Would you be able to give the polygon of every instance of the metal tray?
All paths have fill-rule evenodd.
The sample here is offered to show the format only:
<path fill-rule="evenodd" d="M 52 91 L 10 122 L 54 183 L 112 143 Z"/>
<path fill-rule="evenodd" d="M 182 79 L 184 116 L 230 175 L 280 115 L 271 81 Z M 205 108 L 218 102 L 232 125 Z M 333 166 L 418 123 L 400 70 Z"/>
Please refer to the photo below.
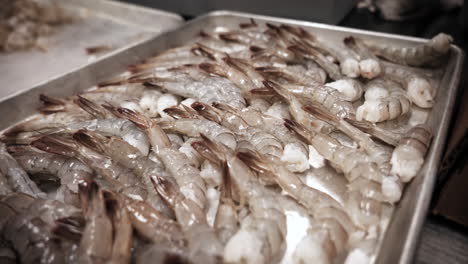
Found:
<path fill-rule="evenodd" d="M 66 96 L 89 88 L 97 83 L 124 71 L 127 66 L 172 47 L 178 46 L 192 41 L 202 29 L 208 32 L 217 27 L 235 27 L 241 22 L 246 22 L 252 17 L 258 22 L 282 23 L 300 26 L 330 39 L 340 40 L 350 34 L 396 45 L 415 45 L 424 41 L 423 39 L 366 31 L 293 20 L 226 11 L 219 11 L 210 13 L 187 23 L 177 30 L 165 33 L 155 38 L 147 40 L 121 52 L 117 52 L 85 67 L 70 72 L 63 76 L 8 98 L 0 99 L 0 112 L 2 116 L 0 123 L 0 131 L 9 127 L 33 114 L 39 105 L 38 98 L 39 93 L 46 93 L 52 96 Z M 433 143 L 419 176 L 414 179 L 406 188 L 402 200 L 397 206 L 377 254 L 376 263 L 411 263 L 422 226 L 427 212 L 435 181 L 437 168 L 441 159 L 456 92 L 458 86 L 464 54 L 461 49 L 456 46 L 452 46 L 447 63 L 441 71 L 442 75 L 439 84 L 435 104 L 427 122 L 433 129 L 434 133 Z"/>
<path fill-rule="evenodd" d="M 53 0 L 66 10 L 76 21 L 58 28 L 54 34 L 47 38 L 46 52 L 35 49 L 10 53 L 0 53 L 0 98 L 13 93 L 27 89 L 41 83 L 45 83 L 52 79 L 65 74 L 82 66 L 89 64 L 100 56 L 106 56 L 114 52 L 119 52 L 161 33 L 175 28 L 183 23 L 183 19 L 175 14 L 107 0 Z M 105 53 L 93 55 L 87 55 L 85 49 L 92 46 L 108 45 L 112 47 L 112 51 Z"/>

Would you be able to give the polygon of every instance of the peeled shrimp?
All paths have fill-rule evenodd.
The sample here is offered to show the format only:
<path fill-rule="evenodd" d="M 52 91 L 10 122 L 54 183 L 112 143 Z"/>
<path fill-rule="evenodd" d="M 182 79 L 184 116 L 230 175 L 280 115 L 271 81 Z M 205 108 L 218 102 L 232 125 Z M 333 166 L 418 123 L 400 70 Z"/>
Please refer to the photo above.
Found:
<path fill-rule="evenodd" d="M 234 184 L 238 187 L 241 197 L 236 199 L 248 202 L 251 214 L 242 220 L 240 229 L 229 239 L 224 250 L 224 261 L 236 263 L 243 261 L 247 263 L 269 263 L 273 261 L 278 261 L 283 254 L 285 249 L 286 221 L 285 216 L 278 204 L 274 195 L 269 195 L 264 191 L 264 187 L 257 181 L 254 173 L 230 150 L 223 145 L 215 143 L 204 136 L 203 142 L 196 142 L 192 144 L 199 153 L 212 162 L 216 164 L 224 164 L 229 170 L 229 174 Z"/>
<path fill-rule="evenodd" d="M 121 115 L 127 118 L 136 124 L 146 132 L 154 151 L 164 164 L 167 169 L 175 179 L 180 188 L 180 190 L 187 198 L 192 199 L 196 204 L 202 208 L 205 208 L 206 200 L 205 194 L 206 190 L 205 184 L 200 175 L 200 171 L 196 167 L 192 166 L 190 161 L 186 155 L 178 150 L 178 148 L 173 148 L 166 134 L 156 122 L 139 113 L 123 108 L 119 108 L 118 111 Z"/>
<path fill-rule="evenodd" d="M 398 85 L 387 82 L 385 85 L 384 89 L 386 88 L 388 92 L 388 96 L 374 100 L 366 100 L 363 105 L 359 106 L 356 112 L 356 120 L 360 121 L 364 119 L 371 122 L 380 122 L 397 118 L 405 114 L 410 110 L 411 102 L 408 98 L 404 90 L 399 87 Z"/>
<path fill-rule="evenodd" d="M 161 121 L 157 124 L 163 129 L 172 132 L 180 133 L 190 137 L 199 137 L 201 133 L 207 136 L 214 141 L 219 142 L 227 146 L 232 149 L 236 149 L 237 141 L 235 136 L 233 132 L 226 128 L 212 121 L 207 120 L 193 119 L 181 119 L 177 120 L 173 120 Z"/>
<path fill-rule="evenodd" d="M 389 45 L 386 43 L 378 43 L 370 41 L 365 41 L 365 45 L 374 53 L 378 56 L 398 64 L 414 66 L 424 66 L 435 63 L 448 53 L 453 39 L 451 36 L 444 33 L 440 33 L 427 42 L 414 47 L 400 47 Z"/>
<path fill-rule="evenodd" d="M 12 154 L 19 164 L 31 175 L 38 174 L 44 174 L 53 175 L 60 179 L 61 187 L 58 187 L 62 190 L 57 195 L 56 199 L 60 200 L 66 203 L 77 205 L 78 185 L 89 183 L 93 177 L 92 170 L 84 164 L 75 159 L 55 154 L 46 153 L 30 150 L 23 151 L 18 151 Z"/>
<path fill-rule="evenodd" d="M 370 52 L 370 50 L 366 47 L 361 39 L 356 37 L 348 36 L 343 41 L 345 45 L 357 53 L 360 57 L 359 67 L 361 76 L 368 79 L 372 79 L 378 76 L 382 73 L 382 67 L 378 58 Z"/>
<path fill-rule="evenodd" d="M 221 257 L 223 248 L 222 244 L 219 240 L 215 232 L 208 224 L 203 209 L 190 199 L 186 198 L 179 190 L 177 185 L 159 176 L 151 178 L 155 188 L 158 192 L 174 211 L 178 222 L 181 226 L 186 238 L 187 238 L 190 258 L 196 263 L 217 263 Z M 203 244 L 199 242 L 203 240 Z"/>
<path fill-rule="evenodd" d="M 391 161 L 392 166 L 391 170 L 393 174 L 398 175 L 403 182 L 407 182 L 416 176 L 424 161 L 424 158 L 430 145 L 432 137 L 432 133 L 430 128 L 424 125 L 418 125 L 411 128 L 402 139 L 398 145 L 394 150 L 392 154 Z"/>
<path fill-rule="evenodd" d="M 435 91 L 434 88 L 428 79 L 422 75 L 412 70 L 400 67 L 396 65 L 388 63 L 384 63 L 384 76 L 400 84 L 406 88 L 407 94 L 411 101 L 418 106 L 422 108 L 431 108 L 434 102 Z"/>

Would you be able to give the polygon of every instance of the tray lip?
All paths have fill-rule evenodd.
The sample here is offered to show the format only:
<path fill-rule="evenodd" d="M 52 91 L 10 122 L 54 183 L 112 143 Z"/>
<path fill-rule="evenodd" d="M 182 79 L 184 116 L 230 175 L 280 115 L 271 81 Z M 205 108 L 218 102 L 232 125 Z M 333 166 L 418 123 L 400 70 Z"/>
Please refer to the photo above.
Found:
<path fill-rule="evenodd" d="M 454 102 L 459 85 L 462 71 L 462 66 L 465 56 L 465 52 L 458 46 L 452 43 L 451 48 L 454 57 L 453 70 L 447 89 L 447 99 L 444 111 L 439 121 L 440 125 L 437 129 L 437 134 L 434 138 L 425 163 L 427 167 L 422 184 L 421 192 L 417 197 L 417 204 L 415 207 L 415 212 L 409 219 L 409 223 L 410 227 L 405 240 L 399 257 L 397 263 L 411 263 L 414 257 L 422 229 L 429 207 L 437 175 L 437 170 L 442 158 L 442 152 L 445 146 L 445 142 L 447 138 L 448 130 L 454 108 Z M 260 19 L 273 21 L 279 23 L 285 23 L 350 33 L 361 34 L 376 37 L 387 38 L 419 43 L 427 42 L 428 39 L 389 33 L 385 33 L 368 30 L 357 29 L 300 20 L 254 14 L 243 12 L 224 10 L 217 10 L 203 14 L 188 22 L 184 25 L 196 24 L 212 17 L 234 16 L 238 17 Z M 375 264 L 379 262 L 380 249 L 377 252 Z"/>

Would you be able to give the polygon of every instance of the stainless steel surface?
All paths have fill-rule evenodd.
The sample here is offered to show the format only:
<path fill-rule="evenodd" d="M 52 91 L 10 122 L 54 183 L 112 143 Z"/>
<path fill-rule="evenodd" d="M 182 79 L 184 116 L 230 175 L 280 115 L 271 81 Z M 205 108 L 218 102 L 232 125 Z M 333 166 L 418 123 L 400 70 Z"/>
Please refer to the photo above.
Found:
<path fill-rule="evenodd" d="M 99 56 L 107 56 L 111 53 L 119 52 L 126 48 L 131 47 L 163 32 L 173 29 L 184 22 L 180 16 L 170 13 L 131 5 L 118 2 L 103 0 L 54 0 L 62 6 L 68 13 L 77 18 L 76 22 L 58 28 L 57 32 L 48 38 L 47 51 L 32 50 L 9 53 L 0 53 L 0 98 L 28 89 L 41 83 L 45 83 L 54 78 L 93 62 Z M 85 48 L 99 45 L 109 45 L 113 48 L 111 52 L 94 55 L 86 55 Z"/>
<path fill-rule="evenodd" d="M 258 22 L 283 23 L 300 26 L 328 39 L 339 41 L 345 36 L 352 34 L 380 42 L 390 43 L 394 45 L 415 45 L 424 41 L 423 39 L 339 27 L 307 22 L 226 11 L 217 11 L 198 18 L 186 24 L 175 31 L 165 33 L 158 37 L 144 41 L 133 47 L 121 52 L 112 54 L 87 66 L 69 73 L 64 76 L 38 86 L 15 96 L 11 96 L 0 101 L 0 111 L 2 118 L 0 125 L 0 131 L 31 115 L 39 104 L 37 98 L 40 93 L 46 93 L 55 96 L 66 96 L 87 89 L 99 82 L 124 71 L 126 66 L 167 49 L 184 44 L 193 40 L 202 29 L 207 32 L 219 27 L 235 27 L 241 22 L 246 22 L 252 17 Z M 404 195 L 396 210 L 382 242 L 377 258 L 377 263 L 411 263 L 424 219 L 426 215 L 435 181 L 437 168 L 440 161 L 460 76 L 464 54 L 458 47 L 452 46 L 447 64 L 442 69 L 443 74 L 437 89 L 436 102 L 427 122 L 433 128 L 434 136 L 432 146 L 419 176 L 414 179 L 407 187 Z"/>

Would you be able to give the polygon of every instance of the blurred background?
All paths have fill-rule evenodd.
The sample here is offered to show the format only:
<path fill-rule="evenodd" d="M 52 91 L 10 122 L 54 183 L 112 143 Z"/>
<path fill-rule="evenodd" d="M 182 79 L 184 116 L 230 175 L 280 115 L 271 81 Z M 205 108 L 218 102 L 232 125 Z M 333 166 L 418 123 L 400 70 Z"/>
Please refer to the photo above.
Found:
<path fill-rule="evenodd" d="M 300 0 L 238 0 L 234 1 L 222 0 L 119 0 L 136 4 L 165 10 L 181 14 L 185 19 L 189 20 L 197 16 L 213 10 L 233 10 L 337 25 L 354 28 L 426 38 L 430 38 L 440 32 L 444 32 L 453 36 L 456 44 L 466 51 L 468 47 L 466 39 L 468 24 L 467 7 L 462 0 L 331 0 L 326 1 Z M 433 198 L 431 209 L 431 213 L 427 218 L 421 238 L 421 242 L 416 256 L 415 263 L 468 263 L 468 201 L 468 149 L 468 103 L 468 94 L 465 88 L 467 83 L 468 67 L 465 59 L 457 100 L 446 147 L 445 156 L 438 177 L 438 181 Z"/>

